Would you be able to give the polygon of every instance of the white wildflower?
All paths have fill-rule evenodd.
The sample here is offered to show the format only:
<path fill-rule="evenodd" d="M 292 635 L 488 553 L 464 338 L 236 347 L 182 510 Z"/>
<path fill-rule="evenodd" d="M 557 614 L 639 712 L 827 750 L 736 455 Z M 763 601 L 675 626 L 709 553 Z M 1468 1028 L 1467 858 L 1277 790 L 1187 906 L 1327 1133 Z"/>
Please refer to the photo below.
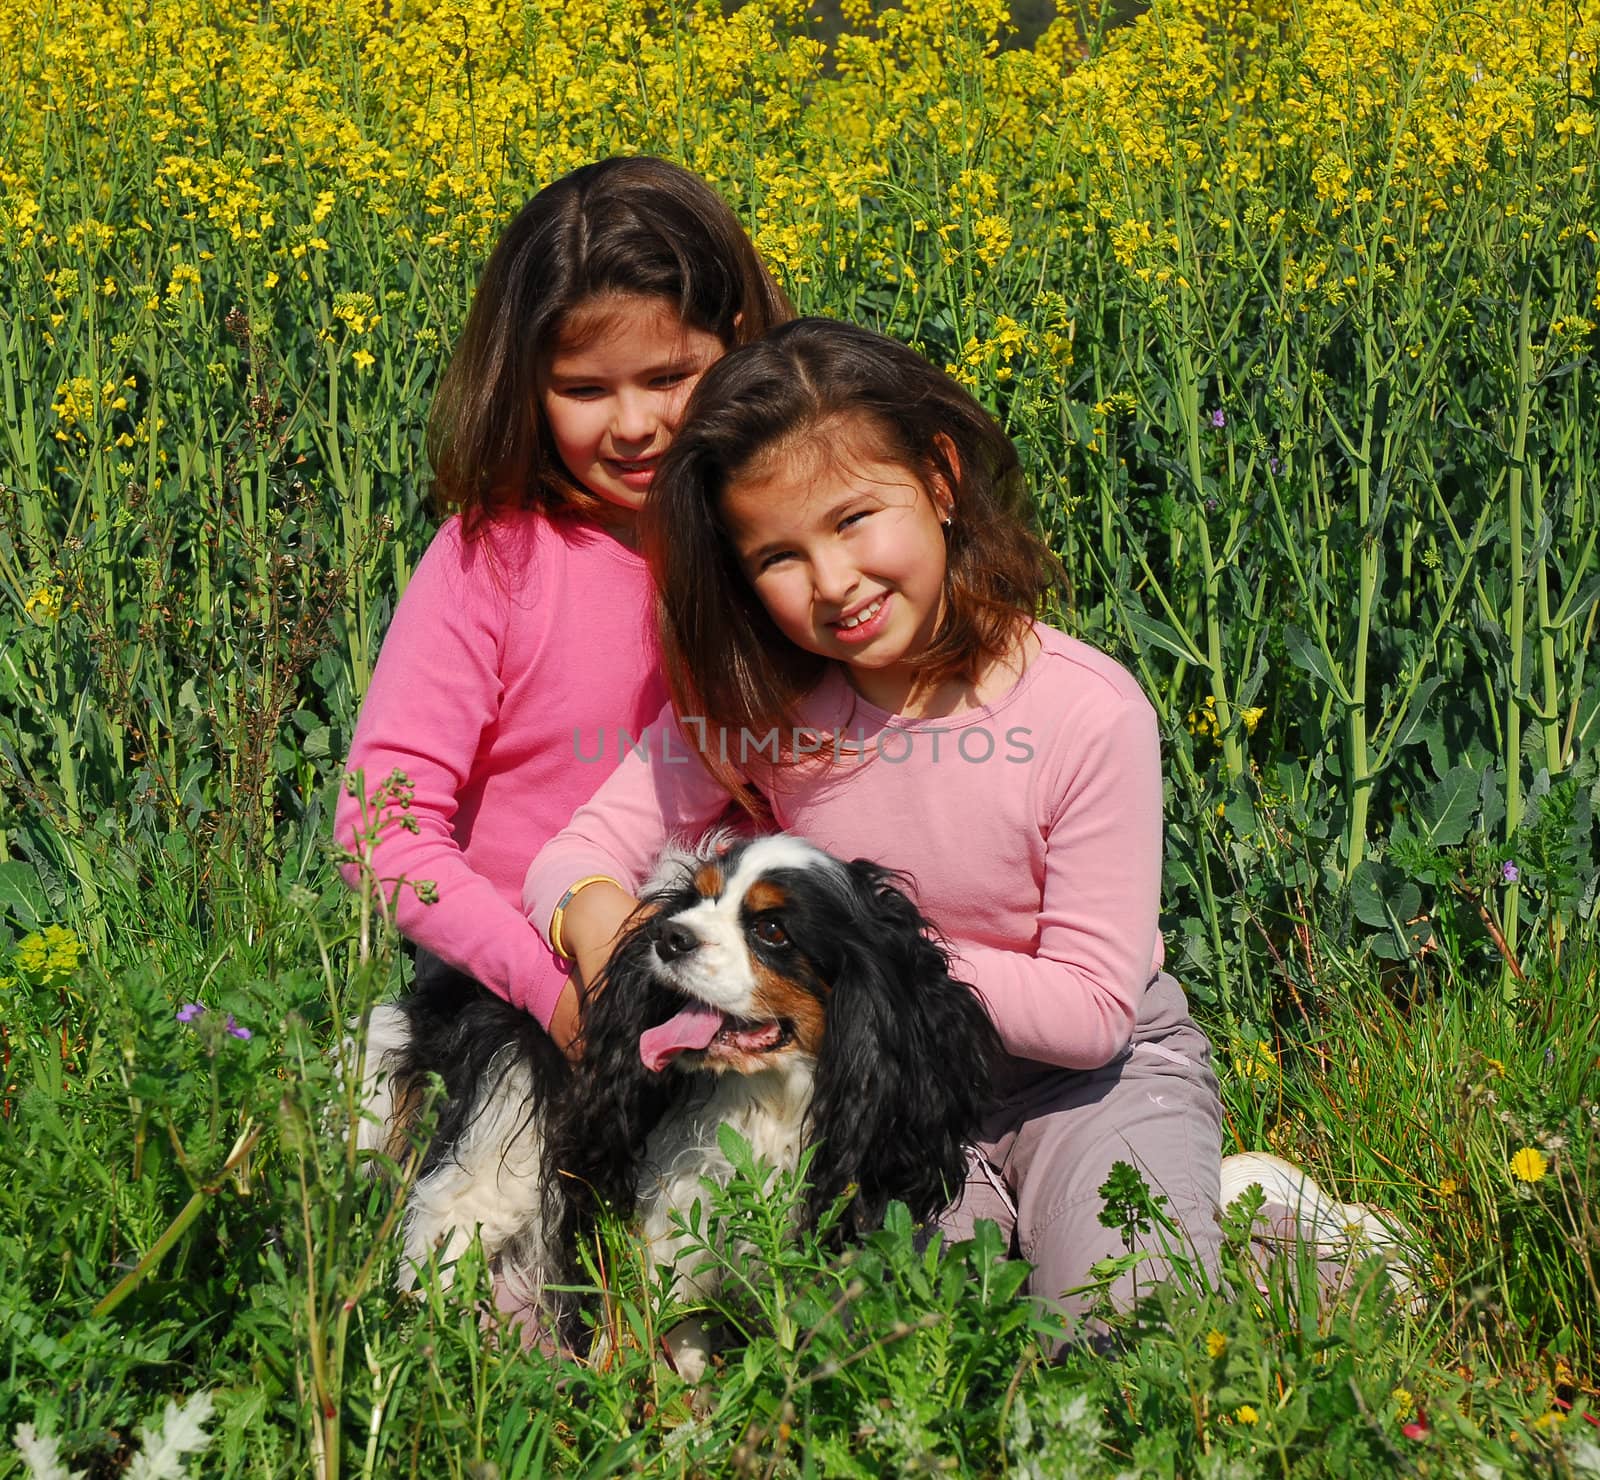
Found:
<path fill-rule="evenodd" d="M 168 1399 L 159 1428 L 153 1430 L 141 1426 L 142 1450 L 130 1463 L 125 1473 L 128 1480 L 182 1480 L 186 1472 L 185 1457 L 205 1450 L 211 1442 L 211 1436 L 204 1432 L 204 1426 L 212 1416 L 214 1401 L 209 1391 L 202 1391 L 191 1397 L 183 1407 Z"/>
<path fill-rule="evenodd" d="M 73 1480 L 73 1476 L 60 1461 L 59 1441 L 51 1434 L 37 1434 L 32 1423 L 22 1423 L 15 1431 L 13 1441 L 27 1468 L 29 1480 Z"/>

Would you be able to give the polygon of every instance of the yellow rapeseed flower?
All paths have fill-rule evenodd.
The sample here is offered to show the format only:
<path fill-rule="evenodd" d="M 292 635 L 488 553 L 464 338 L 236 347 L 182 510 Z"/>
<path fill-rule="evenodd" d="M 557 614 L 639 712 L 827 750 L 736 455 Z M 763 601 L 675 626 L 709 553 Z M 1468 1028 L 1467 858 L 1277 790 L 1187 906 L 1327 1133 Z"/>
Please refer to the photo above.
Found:
<path fill-rule="evenodd" d="M 20 940 L 14 950 L 13 963 L 22 978 L 38 986 L 53 986 L 65 982 L 77 969 L 86 954 L 86 948 L 73 931 L 63 926 L 49 925 L 40 932 L 31 933 Z"/>
<path fill-rule="evenodd" d="M 974 248 L 981 262 L 986 266 L 994 266 L 1010 247 L 1012 240 L 1012 228 L 1005 218 L 992 214 L 985 214 L 977 218 L 973 225 Z"/>
<path fill-rule="evenodd" d="M 1548 1161 L 1543 1153 L 1533 1147 L 1522 1147 L 1510 1158 L 1510 1171 L 1515 1178 L 1524 1183 L 1535 1183 L 1543 1179 L 1548 1169 Z"/>
<path fill-rule="evenodd" d="M 26 614 L 41 626 L 58 620 L 61 614 L 64 592 L 62 586 L 41 586 L 26 599 L 25 606 Z"/>

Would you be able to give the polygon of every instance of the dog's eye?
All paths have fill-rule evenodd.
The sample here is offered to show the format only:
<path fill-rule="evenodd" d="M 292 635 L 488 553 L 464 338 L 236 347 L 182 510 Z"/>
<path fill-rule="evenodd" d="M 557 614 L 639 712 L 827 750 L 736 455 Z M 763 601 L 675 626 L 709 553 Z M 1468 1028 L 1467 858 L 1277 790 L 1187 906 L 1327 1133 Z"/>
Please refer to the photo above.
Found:
<path fill-rule="evenodd" d="M 787 944 L 789 939 L 787 933 L 781 924 L 775 919 L 765 918 L 756 921 L 752 927 L 752 932 L 759 941 L 770 946 L 782 946 Z"/>

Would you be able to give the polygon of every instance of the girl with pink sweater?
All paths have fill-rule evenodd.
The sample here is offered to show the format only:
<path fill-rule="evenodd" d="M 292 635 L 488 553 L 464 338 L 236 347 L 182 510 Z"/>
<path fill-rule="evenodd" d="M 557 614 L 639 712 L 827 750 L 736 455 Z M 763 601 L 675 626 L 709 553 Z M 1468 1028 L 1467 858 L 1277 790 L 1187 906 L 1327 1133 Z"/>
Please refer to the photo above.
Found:
<path fill-rule="evenodd" d="M 660 159 L 616 158 L 583 167 L 539 192 L 507 228 L 490 257 L 430 417 L 429 446 L 440 502 L 455 511 L 428 548 L 395 611 L 358 720 L 335 826 L 351 886 L 373 881 L 404 935 L 418 946 L 417 982 L 438 985 L 441 1003 L 478 982 L 529 1013 L 568 1047 L 577 1002 L 565 969 L 526 920 L 519 901 L 527 861 L 616 766 L 596 751 L 596 738 L 643 727 L 667 698 L 652 623 L 653 585 L 635 540 L 635 519 L 698 379 L 717 358 L 793 315 L 731 210 L 703 180 Z M 396 770 L 409 782 L 409 804 L 376 816 L 370 800 Z"/>
<path fill-rule="evenodd" d="M 766 824 L 794 831 L 847 858 L 862 856 L 903 871 L 996 1024 L 1011 1057 L 968 1184 L 946 1226 L 960 1235 L 979 1217 L 995 1217 L 1034 1266 L 1034 1293 L 1078 1312 L 1092 1263 L 1123 1251 L 1120 1232 L 1101 1226 L 1099 1189 L 1115 1161 L 1132 1162 L 1161 1196 L 1202 1265 L 1213 1264 L 1219 1239 L 1221 1110 L 1208 1044 L 1163 962 L 1158 917 L 1161 858 L 1161 776 L 1155 713 L 1135 682 L 1114 660 L 1033 618 L 1055 568 L 1026 523 L 1026 496 L 1013 446 L 973 398 L 909 350 L 871 333 L 822 320 L 800 320 L 725 358 L 703 377 L 643 513 L 644 542 L 662 599 L 662 646 L 673 703 L 624 759 L 611 778 L 540 853 L 527 874 L 523 906 L 585 982 L 596 977 L 658 849 L 673 836 L 697 835 L 738 797 Z M 1123 1276 L 1111 1295 L 1121 1301 L 1161 1268 L 1154 1234 L 1151 1263 Z"/>

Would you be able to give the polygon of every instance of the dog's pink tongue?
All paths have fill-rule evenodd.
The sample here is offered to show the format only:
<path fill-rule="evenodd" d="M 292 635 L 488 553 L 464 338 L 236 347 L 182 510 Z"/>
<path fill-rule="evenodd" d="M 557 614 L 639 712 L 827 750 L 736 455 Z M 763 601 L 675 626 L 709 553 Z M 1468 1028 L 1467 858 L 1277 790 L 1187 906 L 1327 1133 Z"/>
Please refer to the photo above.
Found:
<path fill-rule="evenodd" d="M 661 1072 L 676 1054 L 688 1051 L 698 1051 L 707 1048 L 724 1024 L 723 1013 L 702 1004 L 691 1004 L 667 1022 L 644 1032 L 640 1039 L 640 1056 L 645 1067 L 652 1072 Z"/>

